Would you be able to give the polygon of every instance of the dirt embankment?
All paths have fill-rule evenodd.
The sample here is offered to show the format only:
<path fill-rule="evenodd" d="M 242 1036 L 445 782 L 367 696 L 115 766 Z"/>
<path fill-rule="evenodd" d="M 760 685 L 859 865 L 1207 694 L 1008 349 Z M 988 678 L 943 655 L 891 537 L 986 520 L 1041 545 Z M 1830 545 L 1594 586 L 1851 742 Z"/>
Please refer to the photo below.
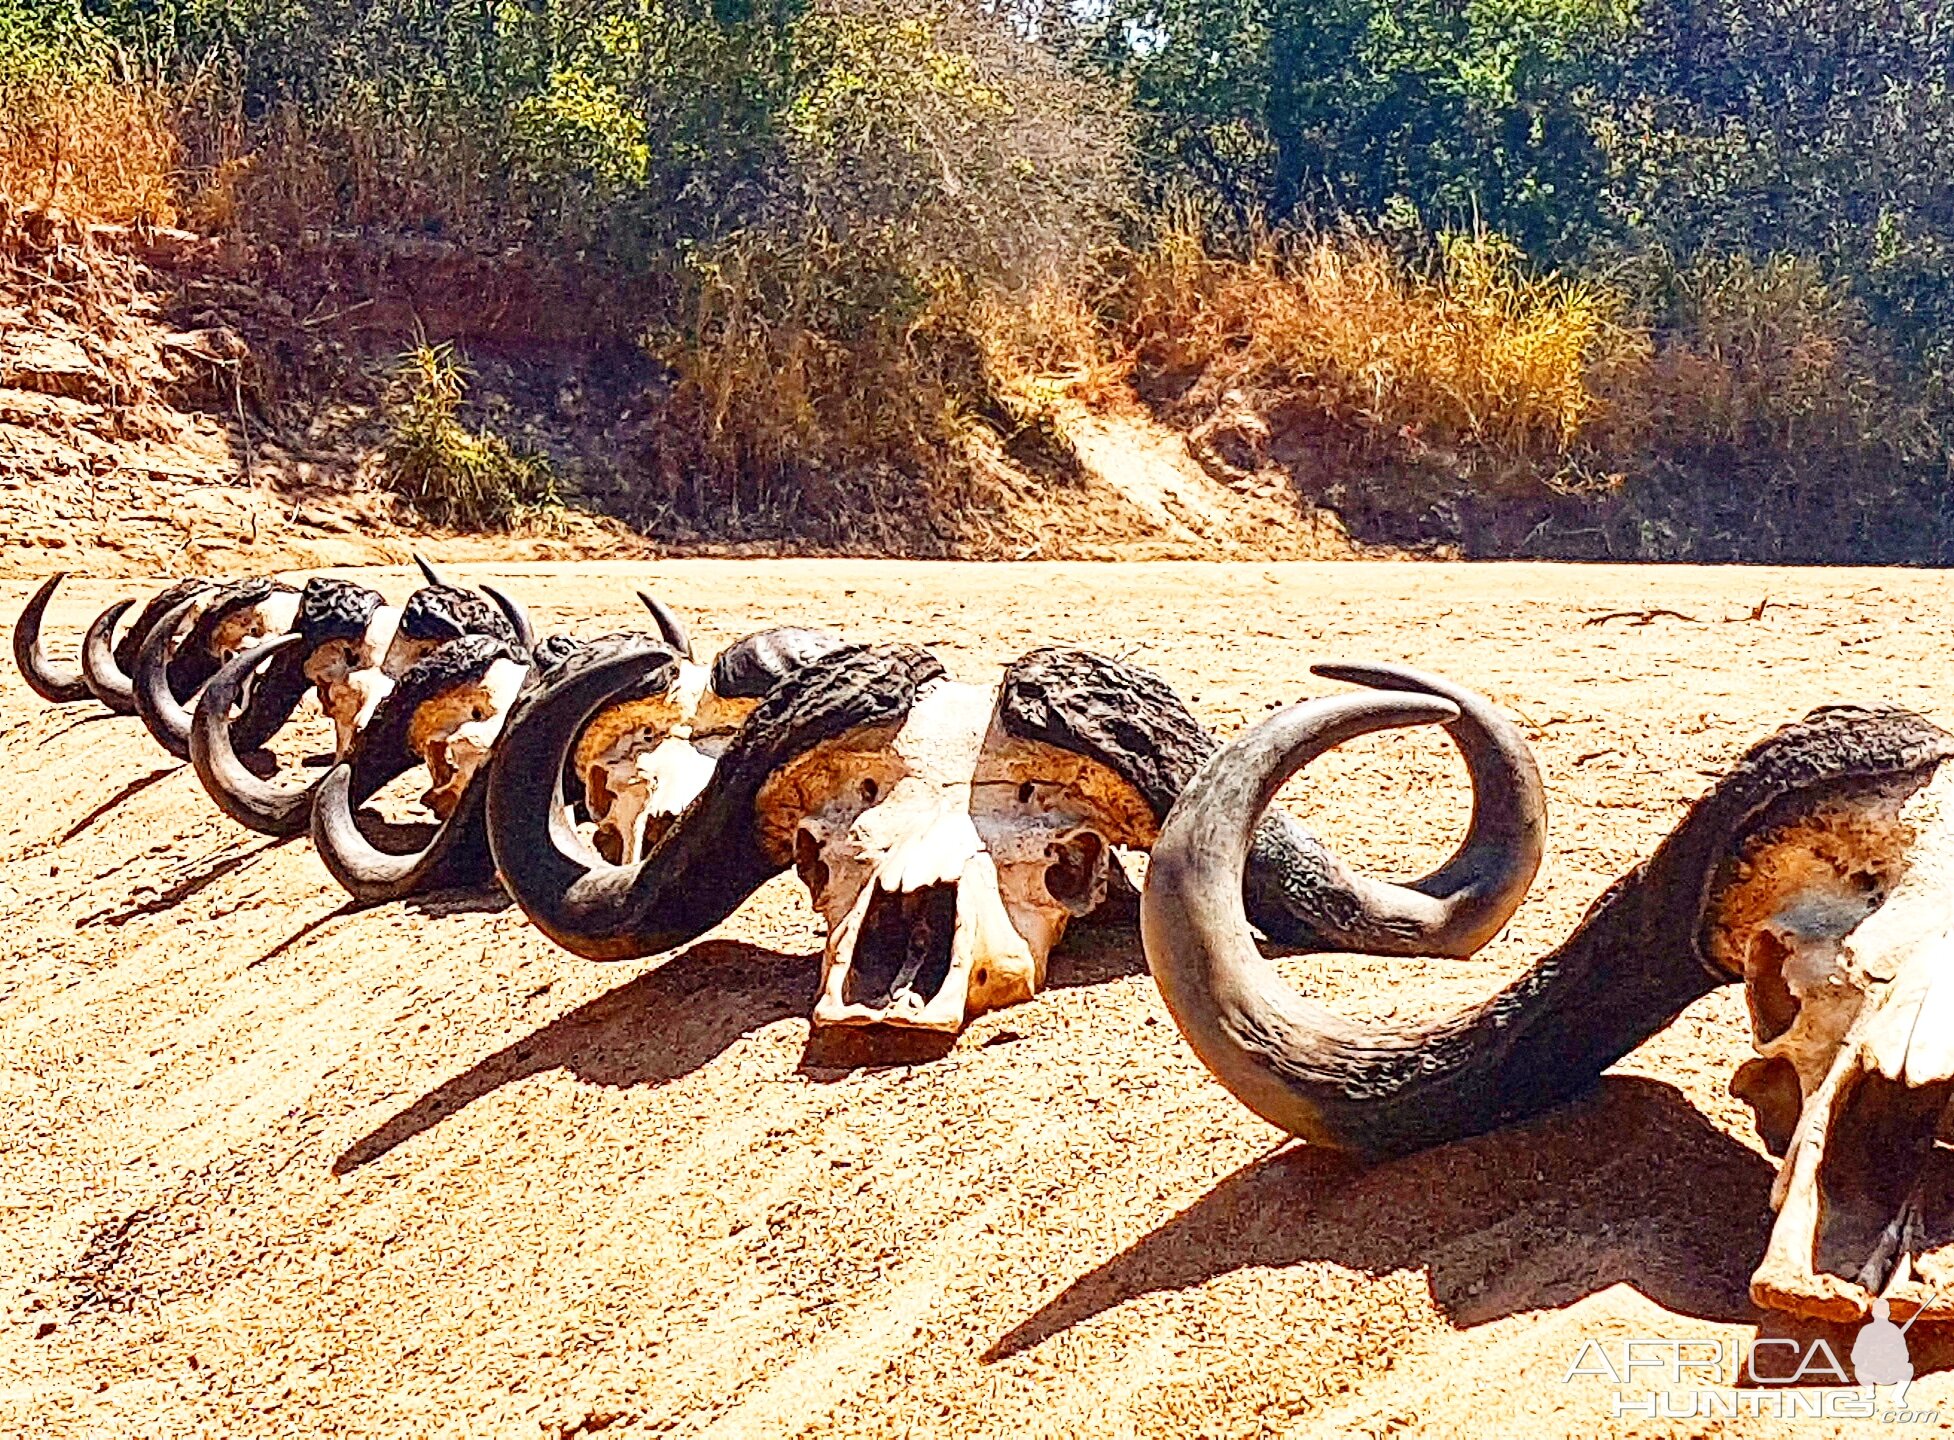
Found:
<path fill-rule="evenodd" d="M 530 558 L 808 548 L 792 538 L 744 542 L 691 528 L 660 503 L 648 476 L 664 473 L 656 399 L 668 382 L 625 325 L 637 297 L 591 294 L 587 274 L 541 268 L 527 255 L 480 257 L 439 242 L 333 240 L 276 252 L 174 231 L 78 225 L 48 210 L 0 211 L 0 574 L 257 571 L 278 565 L 392 563 L 416 543 L 448 556 L 522 555 Z M 1064 475 L 1027 468 L 1021 449 L 979 425 L 963 459 L 989 512 L 942 518 L 930 534 L 878 527 L 877 546 L 987 558 L 1341 558 L 1359 553 L 1332 514 L 1295 500 L 1287 487 L 1197 461 L 1186 440 L 1130 400 L 1121 404 L 1055 403 L 1048 418 Z M 471 367 L 471 401 L 506 434 L 550 457 L 574 492 L 571 505 L 494 542 L 434 533 L 385 484 L 383 397 L 396 356 L 418 339 L 459 342 Z"/>
<path fill-rule="evenodd" d="M 1623 1063 L 1590 1099 L 1527 1125 L 1374 1169 L 1285 1145 L 1199 1068 L 1161 1006 L 1131 929 L 1083 927 L 1062 948 L 1046 995 L 976 1022 L 943 1059 L 838 1069 L 809 1040 L 819 928 L 791 877 L 768 886 L 717 932 L 674 954 L 608 967 L 570 958 L 487 894 L 352 911 L 302 841 L 271 843 L 232 827 L 131 722 L 45 707 L 1 674 L 0 971 L 0 1433 L 37 1436 L 1292 1436 L 1828 1433 L 1762 1419 L 1617 1423 L 1604 1380 L 1563 1381 L 1583 1340 L 1641 1335 L 1746 1340 L 1759 1332 L 1745 1289 L 1765 1236 L 1772 1168 L 1725 1083 L 1748 1048 L 1740 994 L 1713 994 Z M 1558 938 L 1743 747 L 1820 702 L 1889 700 L 1954 723 L 1940 581 L 1914 573 L 1399 565 L 956 566 L 837 561 L 684 563 L 473 568 L 523 596 L 544 624 L 597 634 L 634 614 L 633 587 L 649 583 L 695 621 L 704 646 L 786 619 L 929 645 L 972 681 L 1045 642 L 1126 654 L 1166 676 L 1208 723 L 1231 733 L 1275 704 L 1330 689 L 1307 666 L 1329 656 L 1404 658 L 1478 686 L 1525 723 L 1551 802 L 1548 863 L 1509 933 L 1474 961 L 1286 961 L 1296 982 L 1349 1014 L 1408 1014 L 1483 998 Z M 1429 867 L 1463 826 L 1464 786 L 1442 738 L 1377 736 L 1324 759 L 1289 794 L 1298 811 L 1356 861 L 1399 875 Z M 1946 1344 L 1914 1331 L 1915 1404 L 1954 1414 Z M 50 625 L 68 636 L 118 587 L 78 583 Z M 0 583 L 0 614 L 27 588 Z"/>

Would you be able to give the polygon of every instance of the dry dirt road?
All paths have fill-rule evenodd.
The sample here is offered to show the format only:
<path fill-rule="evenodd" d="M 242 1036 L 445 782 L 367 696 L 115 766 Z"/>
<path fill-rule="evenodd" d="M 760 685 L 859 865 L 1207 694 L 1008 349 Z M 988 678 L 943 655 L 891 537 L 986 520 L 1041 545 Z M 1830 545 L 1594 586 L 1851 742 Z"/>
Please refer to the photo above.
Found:
<path fill-rule="evenodd" d="M 1035 1002 L 979 1020 L 943 1059 L 852 1069 L 808 1043 L 818 929 L 791 878 L 763 890 L 721 931 L 673 955 L 613 966 L 571 958 L 485 894 L 351 912 L 303 841 L 274 844 L 234 828 L 131 721 L 41 706 L 8 669 L 0 684 L 0 1426 L 4 1436 L 884 1436 L 1589 1435 L 1621 1432 L 1604 1379 L 1561 1380 L 1588 1337 L 1755 1335 L 1745 1284 L 1766 1233 L 1771 1166 L 1724 1085 L 1747 1048 L 1739 993 L 1712 995 L 1618 1068 L 1589 1100 L 1530 1125 L 1371 1170 L 1282 1143 L 1201 1070 L 1165 1015 L 1131 931 L 1077 931 Z M 1355 1013 L 1451 1005 L 1486 994 L 1562 933 L 1607 882 L 1648 852 L 1713 772 L 1766 732 L 1823 701 L 1901 701 L 1954 724 L 1948 581 L 1930 573 L 1387 564 L 957 565 L 704 561 L 468 568 L 523 595 L 545 624 L 595 633 L 636 615 L 632 587 L 651 582 L 714 644 L 786 619 L 930 645 L 965 679 L 1051 641 L 1125 654 L 1167 676 L 1207 721 L 1231 732 L 1275 704 L 1334 688 L 1307 673 L 1313 659 L 1376 655 L 1436 668 L 1489 693 L 1527 725 L 1552 799 L 1549 861 L 1509 932 L 1475 961 L 1288 960 L 1297 982 Z M 1438 858 L 1463 825 L 1462 778 L 1442 738 L 1377 736 L 1323 761 L 1290 800 L 1355 859 L 1402 874 Z M 120 587 L 77 582 L 52 617 L 64 637 Z M 1777 1421 L 1646 1424 L 1664 1434 L 1778 1433 Z M 1954 1374 L 1940 1371 L 1913 1392 L 1954 1418 Z M 1916 1331 L 1915 1361 L 1954 1363 Z M 27 587 L 0 586 L 9 618 Z"/>

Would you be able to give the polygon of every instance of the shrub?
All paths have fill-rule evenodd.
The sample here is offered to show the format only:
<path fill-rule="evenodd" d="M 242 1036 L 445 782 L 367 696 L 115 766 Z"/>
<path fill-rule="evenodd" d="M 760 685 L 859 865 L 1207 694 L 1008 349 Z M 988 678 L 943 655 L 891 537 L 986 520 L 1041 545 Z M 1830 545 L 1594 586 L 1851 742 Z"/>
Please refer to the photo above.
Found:
<path fill-rule="evenodd" d="M 1605 416 L 1587 442 L 1631 477 L 1625 494 L 1649 531 L 1651 553 L 1675 558 L 1844 560 L 1878 557 L 1941 558 L 1946 541 L 1947 437 L 1909 369 L 1845 282 L 1828 278 L 1811 258 L 1704 257 L 1663 278 L 1647 302 L 1655 339 L 1647 360 L 1615 378 Z"/>
<path fill-rule="evenodd" d="M 877 0 L 846 0 L 813 8 L 797 27 L 792 101 L 781 117 L 783 156 L 756 219 L 714 243 L 686 247 L 678 273 L 682 305 L 669 322 L 651 327 L 646 345 L 676 378 L 667 403 L 661 497 L 692 521 L 748 523 L 763 515 L 834 543 L 852 543 L 876 524 L 871 509 L 930 518 L 936 549 L 954 549 L 955 512 L 968 500 L 970 477 L 958 468 L 959 439 L 973 416 L 1007 416 L 1025 329 L 1010 318 L 1040 308 L 1055 291 L 1078 282 L 1110 239 L 1123 188 L 1123 149 L 1101 94 L 987 17 L 950 7 L 918 13 Z M 850 476 L 871 468 L 907 481 L 866 485 Z"/>
<path fill-rule="evenodd" d="M 421 343 L 399 357 L 387 406 L 392 429 L 384 450 L 391 485 L 425 515 L 442 525 L 508 529 L 537 519 L 562 506 L 554 473 L 546 457 L 516 450 L 489 428 L 470 428 L 458 417 L 471 373 L 451 346 Z"/>

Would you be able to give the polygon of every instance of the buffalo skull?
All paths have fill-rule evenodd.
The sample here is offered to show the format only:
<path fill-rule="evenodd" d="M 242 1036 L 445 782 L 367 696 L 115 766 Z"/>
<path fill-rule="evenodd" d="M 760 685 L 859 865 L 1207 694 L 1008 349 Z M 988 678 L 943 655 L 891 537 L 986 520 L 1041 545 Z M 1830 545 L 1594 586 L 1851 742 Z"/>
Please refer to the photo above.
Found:
<path fill-rule="evenodd" d="M 703 790 L 633 865 L 609 863 L 576 836 L 557 780 L 568 749 L 587 720 L 622 693 L 662 687 L 677 662 L 662 652 L 626 643 L 581 655 L 544 687 L 498 748 L 488 787 L 489 840 L 505 887 L 552 940 L 590 958 L 625 958 L 671 949 L 720 922 L 768 877 L 794 866 L 826 927 L 816 1024 L 879 1024 L 955 1032 L 974 1014 L 1031 997 L 1043 984 L 1047 960 L 1070 922 L 1105 898 L 1113 847 L 1146 848 L 1184 779 L 1215 743 L 1157 677 L 1080 651 L 1035 651 L 989 687 L 953 681 L 931 655 L 908 646 L 839 647 L 805 664 L 773 687 L 728 742 Z M 1460 735 L 1482 804 L 1460 856 L 1419 887 L 1392 887 L 1353 875 L 1294 822 L 1272 823 L 1258 842 L 1251 900 L 1269 930 L 1446 951 L 1501 925 L 1538 861 L 1537 778 L 1512 727 L 1470 696 Z M 1293 905 L 1303 875 L 1321 877 L 1330 894 Z"/>
<path fill-rule="evenodd" d="M 1778 1217 L 1751 1291 L 1758 1304 L 1813 1318 L 1862 1319 L 1883 1296 L 1897 1313 L 1954 1313 L 1933 1287 L 1954 1277 L 1954 1116 L 1954 768 L 1954 737 L 1909 711 L 1825 708 L 1758 744 L 1702 796 L 1650 857 L 1604 892 L 1565 941 L 1492 1000 L 1420 1025 L 1354 1024 L 1295 994 L 1261 962 L 1240 898 L 1259 817 L 1283 781 L 1323 751 L 1366 731 L 1453 719 L 1432 695 L 1377 693 L 1329 698 L 1277 714 L 1210 759 L 1186 787 L 1156 843 L 1141 911 L 1145 950 L 1166 1003 L 1199 1059 L 1252 1110 L 1310 1142 L 1377 1158 L 1401 1154 L 1513 1122 L 1575 1096 L 1698 997 L 1723 984 L 1745 981 L 1758 1053 L 1735 1078 L 1768 1143 L 1785 1157 L 1772 1194 Z"/>
<path fill-rule="evenodd" d="M 1714 961 L 1744 981 L 1756 1056 L 1739 1068 L 1731 1090 L 1753 1107 L 1761 1137 L 1783 1159 L 1771 1196 L 1778 1218 L 1751 1287 L 1757 1303 L 1816 1319 L 1860 1321 L 1880 1295 L 1904 1312 L 1954 1315 L 1954 768 L 1943 764 L 1922 785 L 1918 774 L 1819 806 L 1747 846 L 1712 917 L 1707 946 Z"/>

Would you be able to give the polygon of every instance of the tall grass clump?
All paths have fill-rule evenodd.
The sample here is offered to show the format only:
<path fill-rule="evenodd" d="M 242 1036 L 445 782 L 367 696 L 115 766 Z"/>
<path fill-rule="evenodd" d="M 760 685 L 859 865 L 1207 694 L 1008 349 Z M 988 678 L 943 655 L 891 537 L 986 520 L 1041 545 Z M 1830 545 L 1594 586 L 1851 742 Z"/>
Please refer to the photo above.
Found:
<path fill-rule="evenodd" d="M 1486 483 L 1555 472 L 1578 457 L 1584 435 L 1606 405 L 1610 378 L 1638 363 L 1647 341 L 1624 321 L 1622 296 L 1601 285 L 1531 273 L 1514 247 L 1488 234 L 1444 237 L 1428 260 L 1409 262 L 1378 240 L 1341 232 L 1258 242 L 1244 259 L 1217 256 L 1192 227 L 1177 227 L 1135 259 L 1119 301 L 1123 334 L 1142 370 L 1193 382 L 1188 401 L 1208 405 L 1219 397 L 1269 413 L 1282 427 L 1331 436 L 1370 454 L 1442 454 Z"/>
<path fill-rule="evenodd" d="M 391 429 L 383 453 L 391 486 L 437 525 L 508 530 L 538 519 L 561 506 L 555 475 L 546 457 L 517 449 L 490 428 L 465 424 L 460 414 L 472 372 L 451 345 L 421 342 L 397 359 L 386 404 Z"/>
<path fill-rule="evenodd" d="M 1807 257 L 1703 256 L 1676 268 L 1657 258 L 1643 265 L 1642 283 L 1659 271 L 1638 304 L 1652 339 L 1646 358 L 1614 378 L 1605 419 L 1587 439 L 1627 480 L 1623 488 L 1643 533 L 1642 554 L 1679 558 L 1816 560 L 1901 555 L 1935 559 L 1947 540 L 1950 425 L 1891 335 L 1872 322 L 1852 287 Z"/>
<path fill-rule="evenodd" d="M 170 221 L 175 218 L 180 149 L 177 131 L 180 107 L 166 89 L 132 73 L 107 35 L 81 18 L 78 10 L 0 6 L 0 195 L 13 204 L 55 208 L 82 222 Z"/>

